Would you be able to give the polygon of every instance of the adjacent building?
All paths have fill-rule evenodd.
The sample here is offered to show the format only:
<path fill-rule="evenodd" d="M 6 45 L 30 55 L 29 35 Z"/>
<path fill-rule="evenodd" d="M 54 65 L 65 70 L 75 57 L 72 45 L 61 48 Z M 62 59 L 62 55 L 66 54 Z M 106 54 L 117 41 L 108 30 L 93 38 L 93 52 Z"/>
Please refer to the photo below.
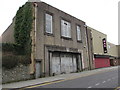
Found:
<path fill-rule="evenodd" d="M 118 65 L 118 46 L 109 42 L 108 43 L 108 51 L 109 55 L 110 63 L 111 66 L 115 66 Z"/>
<path fill-rule="evenodd" d="M 110 66 L 110 62 L 108 50 L 107 43 L 107 35 L 94 29 L 90 27 L 87 27 L 87 31 L 88 29 L 91 33 L 91 39 L 92 47 L 91 45 L 93 52 L 93 57 L 95 68 L 109 67 Z"/>
<path fill-rule="evenodd" d="M 120 45 L 117 45 L 118 51 L 118 63 L 120 66 Z"/>

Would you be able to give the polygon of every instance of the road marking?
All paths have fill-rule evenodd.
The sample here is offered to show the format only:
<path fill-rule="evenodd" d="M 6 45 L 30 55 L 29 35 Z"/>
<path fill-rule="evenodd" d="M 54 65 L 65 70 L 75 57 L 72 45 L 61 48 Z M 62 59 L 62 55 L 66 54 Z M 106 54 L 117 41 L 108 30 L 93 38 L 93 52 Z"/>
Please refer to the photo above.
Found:
<path fill-rule="evenodd" d="M 115 90 L 120 90 L 120 87 L 116 87 L 118 88 L 115 88 Z"/>
<path fill-rule="evenodd" d="M 112 80 L 110 79 L 106 80 L 108 81 Z"/>
<path fill-rule="evenodd" d="M 87 87 L 90 88 L 92 88 L 92 86 Z"/>
<path fill-rule="evenodd" d="M 101 83 L 97 83 L 97 84 L 94 85 L 96 86 L 100 84 Z"/>
<path fill-rule="evenodd" d="M 107 82 L 105 81 L 101 82 L 103 83 Z"/>
<path fill-rule="evenodd" d="M 27 88 L 32 88 L 42 86 L 51 84 L 61 82 L 66 80 L 60 80 L 58 81 L 49 82 L 45 83 L 32 86 L 24 87 Z"/>
<path fill-rule="evenodd" d="M 114 77 L 117 78 L 119 77 Z"/>
<path fill-rule="evenodd" d="M 112 77 L 112 79 L 115 79 L 115 77 Z"/>
<path fill-rule="evenodd" d="M 64 81 L 71 80 L 84 77 L 95 75 L 100 74 L 107 72 L 109 72 L 113 70 L 109 70 L 110 71 L 97 72 L 91 74 L 87 74 L 82 76 L 76 77 L 74 77 L 67 79 L 57 81 L 53 81 L 41 84 L 34 85 L 30 86 L 22 87 L 25 88 L 34 88 L 35 87 L 47 85 L 60 82 Z M 101 83 L 96 84 L 99 85 Z"/>

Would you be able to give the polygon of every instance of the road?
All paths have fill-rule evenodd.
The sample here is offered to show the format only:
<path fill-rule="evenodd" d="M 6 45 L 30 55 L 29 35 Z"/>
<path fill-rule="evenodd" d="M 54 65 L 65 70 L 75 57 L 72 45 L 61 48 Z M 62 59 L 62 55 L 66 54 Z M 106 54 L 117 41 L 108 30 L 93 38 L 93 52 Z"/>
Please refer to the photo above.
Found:
<path fill-rule="evenodd" d="M 39 86 L 34 86 L 34 88 L 114 88 L 118 87 L 118 69 L 116 69 L 114 70 L 105 72 L 99 73 L 92 75 L 84 77 L 79 77 L 81 78 L 77 77 L 79 78 L 65 80 L 57 81 L 53 83 L 44 84 Z"/>

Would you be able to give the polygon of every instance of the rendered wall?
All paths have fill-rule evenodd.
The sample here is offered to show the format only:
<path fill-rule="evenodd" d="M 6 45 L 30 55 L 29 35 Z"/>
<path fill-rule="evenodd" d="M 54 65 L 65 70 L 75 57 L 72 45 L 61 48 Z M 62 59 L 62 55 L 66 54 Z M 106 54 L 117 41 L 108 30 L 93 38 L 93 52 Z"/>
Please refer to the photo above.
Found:
<path fill-rule="evenodd" d="M 109 42 L 108 43 L 108 52 L 110 56 L 118 57 L 118 50 L 117 46 Z"/>
<path fill-rule="evenodd" d="M 90 27 L 88 27 L 91 31 L 92 35 L 93 47 L 93 53 L 95 54 L 104 55 L 108 55 L 108 53 L 104 53 L 103 48 L 103 44 L 102 39 L 105 38 L 106 38 L 106 42 L 107 40 L 107 35 L 96 30 Z"/>

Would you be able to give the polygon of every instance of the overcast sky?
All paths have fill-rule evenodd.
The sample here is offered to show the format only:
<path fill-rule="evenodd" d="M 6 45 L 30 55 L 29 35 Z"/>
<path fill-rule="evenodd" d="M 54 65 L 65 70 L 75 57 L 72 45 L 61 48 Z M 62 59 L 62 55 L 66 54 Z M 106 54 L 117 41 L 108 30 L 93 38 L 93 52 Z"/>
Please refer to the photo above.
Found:
<path fill-rule="evenodd" d="M 97 30 L 106 34 L 107 34 L 107 38 L 108 42 L 115 43 L 113 44 L 118 44 L 118 1 L 120 0 L 41 0 L 65 12 L 75 17 L 76 17 L 81 20 L 85 21 L 87 25 Z M 15 15 L 19 7 L 23 5 L 27 0 L 2 0 L 0 4 L 0 36 L 3 33 L 12 22 L 12 19 Z"/>

